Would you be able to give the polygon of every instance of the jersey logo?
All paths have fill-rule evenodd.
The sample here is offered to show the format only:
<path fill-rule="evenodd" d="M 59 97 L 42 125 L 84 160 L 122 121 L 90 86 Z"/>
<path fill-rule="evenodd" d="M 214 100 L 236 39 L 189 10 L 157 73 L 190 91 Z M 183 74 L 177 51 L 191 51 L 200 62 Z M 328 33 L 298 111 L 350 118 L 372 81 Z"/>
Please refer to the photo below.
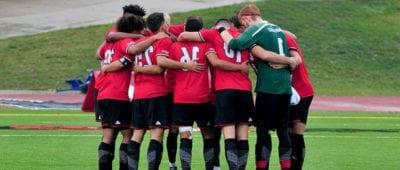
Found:
<path fill-rule="evenodd" d="M 161 125 L 161 122 L 160 121 L 156 121 L 155 125 Z"/>
<path fill-rule="evenodd" d="M 120 125 L 121 123 L 118 119 L 115 123 L 115 125 Z"/>

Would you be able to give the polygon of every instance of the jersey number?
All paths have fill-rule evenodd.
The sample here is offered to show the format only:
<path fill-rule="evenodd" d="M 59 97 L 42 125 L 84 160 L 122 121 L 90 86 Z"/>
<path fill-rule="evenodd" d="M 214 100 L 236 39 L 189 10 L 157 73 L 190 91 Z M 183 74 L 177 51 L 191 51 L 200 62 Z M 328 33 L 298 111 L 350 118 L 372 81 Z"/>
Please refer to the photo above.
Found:
<path fill-rule="evenodd" d="M 228 58 L 232 59 L 236 58 L 236 62 L 239 63 L 241 63 L 241 52 L 239 51 L 235 51 L 230 49 L 226 43 L 224 43 L 224 49 L 225 53 Z"/>
<path fill-rule="evenodd" d="M 135 63 L 139 65 L 139 66 L 152 65 L 152 62 L 150 56 L 152 52 L 153 54 L 154 49 L 153 46 L 149 46 L 151 47 L 147 48 L 145 52 L 140 54 L 136 55 L 135 59 Z M 143 53 L 147 64 L 143 64 L 142 60 L 143 56 Z"/>
<path fill-rule="evenodd" d="M 278 38 L 278 45 L 279 51 L 279 55 L 285 56 L 285 54 L 283 48 L 283 42 L 282 38 Z"/>
<path fill-rule="evenodd" d="M 109 65 L 112 61 L 112 57 L 114 53 L 114 50 L 112 49 L 108 49 L 105 53 L 105 59 L 104 57 L 103 63 L 107 65 L 108 63 Z"/>
<path fill-rule="evenodd" d="M 188 51 L 187 48 L 183 47 L 182 46 L 181 50 L 183 54 L 183 55 L 180 60 L 180 62 L 189 63 L 187 62 L 194 61 L 198 61 L 198 59 L 199 47 L 195 46 L 192 49 L 192 56 L 190 56 Z M 184 71 L 189 71 L 186 69 L 181 69 Z"/>

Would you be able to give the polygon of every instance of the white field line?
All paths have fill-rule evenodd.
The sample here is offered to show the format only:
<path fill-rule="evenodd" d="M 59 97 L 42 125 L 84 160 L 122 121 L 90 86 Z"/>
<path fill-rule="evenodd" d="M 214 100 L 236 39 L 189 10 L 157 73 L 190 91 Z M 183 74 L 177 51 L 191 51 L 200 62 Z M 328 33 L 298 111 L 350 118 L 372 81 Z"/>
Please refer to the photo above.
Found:
<path fill-rule="evenodd" d="M 95 137 L 97 138 L 103 136 L 99 134 L 84 135 L 86 134 L 60 134 L 50 135 L 52 134 L 47 135 L 39 134 L 20 134 L 22 135 L 14 134 L 0 134 L 0 137 Z M 333 136 L 319 135 L 306 135 L 305 138 L 344 138 L 363 139 L 400 139 L 400 136 L 367 136 L 347 135 L 337 135 Z M 277 137 L 276 135 L 272 135 L 272 137 Z"/>
<path fill-rule="evenodd" d="M 93 116 L 93 113 L 72 114 L 39 114 L 29 114 L 7 113 L 3 113 L 5 114 L 0 114 L 0 117 L 45 117 L 89 117 Z M 400 120 L 400 116 L 395 116 L 391 117 L 387 116 L 309 116 L 310 119 L 359 119 L 386 120 L 384 119 L 391 120 Z"/>

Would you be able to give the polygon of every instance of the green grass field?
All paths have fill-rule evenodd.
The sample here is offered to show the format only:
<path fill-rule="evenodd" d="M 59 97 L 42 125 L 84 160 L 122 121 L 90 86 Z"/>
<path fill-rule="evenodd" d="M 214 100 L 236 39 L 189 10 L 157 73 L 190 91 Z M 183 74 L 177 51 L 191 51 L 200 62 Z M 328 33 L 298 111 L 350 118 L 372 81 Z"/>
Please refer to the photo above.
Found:
<path fill-rule="evenodd" d="M 262 11 L 264 18 L 279 25 L 283 28 L 294 32 L 297 36 L 309 67 L 310 74 L 318 95 L 400 95 L 400 80 L 395 73 L 400 72 L 400 59 L 398 55 L 400 51 L 400 9 L 400 0 L 349 0 L 345 1 L 337 0 L 300 1 L 294 0 L 282 1 L 272 0 L 256 2 Z M 111 25 L 101 25 L 81 28 L 63 30 L 36 35 L 19 37 L 0 40 L 0 76 L 0 89 L 38 89 L 42 90 L 59 88 L 65 86 L 63 80 L 73 78 L 77 75 L 84 76 L 87 69 L 97 69 L 98 63 L 94 58 L 95 50 L 100 43 L 105 32 Z M 232 5 L 230 6 L 172 14 L 173 23 L 182 23 L 187 16 L 196 15 L 202 16 L 208 28 L 219 17 L 229 17 L 235 12 L 239 11 L 242 5 Z"/>
<path fill-rule="evenodd" d="M 400 167 L 398 159 L 400 152 L 398 145 L 400 138 L 400 114 L 378 113 L 360 113 L 312 112 L 309 118 L 308 129 L 305 136 L 307 148 L 307 156 L 304 168 L 308 170 L 335 169 L 341 170 L 348 169 L 354 170 L 375 169 L 395 170 Z M 0 144 L 1 148 L 0 163 L 0 169 L 97 169 L 97 148 L 101 135 L 101 131 L 77 131 L 55 130 L 13 130 L 0 128 Z M 0 126 L 5 127 L 11 125 L 78 125 L 97 126 L 93 115 L 76 111 L 64 111 L 60 110 L 38 111 L 1 108 L 0 113 Z M 192 165 L 194 169 L 203 169 L 202 154 L 202 144 L 200 134 L 195 132 L 193 151 L 194 155 Z M 250 132 L 250 153 L 248 163 L 248 169 L 254 169 L 254 154 L 255 132 Z M 274 134 L 274 145 L 272 159 L 272 169 L 279 169 L 277 159 L 277 140 Z M 146 169 L 146 154 L 148 137 L 142 145 L 141 168 Z M 166 170 L 168 165 L 166 152 L 164 149 L 164 155 L 161 167 Z M 227 168 L 223 154 L 221 154 L 222 170 Z M 118 157 L 113 162 L 117 170 Z"/>

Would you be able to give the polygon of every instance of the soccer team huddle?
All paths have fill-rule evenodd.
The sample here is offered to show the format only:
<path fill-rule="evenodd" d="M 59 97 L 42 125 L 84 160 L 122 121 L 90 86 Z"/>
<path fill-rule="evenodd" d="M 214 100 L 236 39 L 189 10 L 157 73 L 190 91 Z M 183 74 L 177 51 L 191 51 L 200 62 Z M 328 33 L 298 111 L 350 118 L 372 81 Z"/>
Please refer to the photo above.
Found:
<path fill-rule="evenodd" d="M 204 28 L 202 18 L 198 16 L 189 16 L 183 24 L 171 25 L 169 14 L 157 12 L 150 14 L 145 18 L 146 11 L 139 5 L 128 5 L 123 7 L 123 14 L 106 34 L 105 40 L 97 50 L 97 57 L 101 62 L 101 72 L 95 80 L 96 96 L 96 119 L 101 122 L 103 130 L 102 140 L 98 148 L 99 162 L 99 169 L 111 169 L 115 151 L 115 142 L 119 132 L 123 136 L 119 151 L 120 169 L 141 169 L 139 162 L 147 160 L 139 158 L 143 138 L 146 131 L 151 134 L 147 150 L 147 158 L 148 169 L 160 169 L 163 152 L 164 132 L 168 132 L 166 144 L 170 169 L 191 169 L 194 123 L 199 127 L 203 141 L 204 170 L 220 169 L 220 138 L 223 134 L 225 160 L 229 166 L 221 169 L 246 169 L 249 151 L 248 133 L 250 124 L 256 127 L 255 163 L 257 169 L 268 169 L 272 147 L 270 131 L 276 131 L 279 141 L 279 157 L 281 169 L 302 169 L 305 153 L 305 145 L 303 136 L 309 108 L 314 94 L 301 51 L 296 41 L 295 35 L 273 24 L 262 19 L 260 11 L 255 4 L 247 4 L 236 14 L 229 19 L 218 19 L 211 28 Z M 256 96 L 254 103 L 252 91 L 252 83 L 249 77 L 249 69 L 253 69 L 258 77 L 255 88 Z M 133 85 L 133 96 L 128 94 Z M 176 159 L 178 153 L 179 166 Z"/>

